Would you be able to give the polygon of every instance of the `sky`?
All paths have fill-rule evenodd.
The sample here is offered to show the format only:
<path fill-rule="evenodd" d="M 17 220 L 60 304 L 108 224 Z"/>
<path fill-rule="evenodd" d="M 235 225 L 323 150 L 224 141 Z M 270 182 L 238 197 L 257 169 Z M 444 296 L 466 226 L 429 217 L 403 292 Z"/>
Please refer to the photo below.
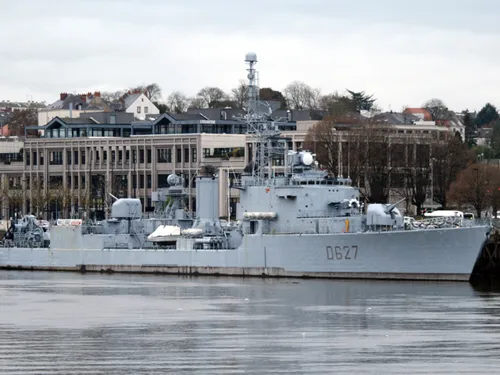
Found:
<path fill-rule="evenodd" d="M 257 53 L 260 86 L 282 90 L 292 81 L 302 81 L 326 94 L 347 89 L 372 93 L 381 109 L 399 111 L 403 106 L 418 107 L 430 98 L 440 98 L 452 110 L 478 110 L 488 101 L 500 107 L 500 98 L 497 92 L 500 85 L 500 0 L 255 0 L 251 1 L 231 0 L 78 0 L 0 0 L 0 33 L 3 37 L 0 47 L 0 100 L 23 101 L 29 100 L 55 102 L 61 92 L 111 91 L 153 82 L 161 86 L 165 98 L 171 91 L 180 91 L 192 97 L 204 86 L 217 86 L 228 92 L 246 77 L 245 54 L 250 51 Z"/>

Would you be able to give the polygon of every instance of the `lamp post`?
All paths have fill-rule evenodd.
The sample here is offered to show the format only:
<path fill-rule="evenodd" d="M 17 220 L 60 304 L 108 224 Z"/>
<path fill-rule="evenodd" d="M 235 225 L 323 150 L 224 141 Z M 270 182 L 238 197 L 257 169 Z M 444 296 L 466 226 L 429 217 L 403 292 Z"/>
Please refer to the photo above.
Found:
<path fill-rule="evenodd" d="M 479 201 L 479 187 L 478 183 L 479 179 L 478 172 L 479 171 L 478 168 L 473 168 L 474 171 L 476 176 L 475 182 L 476 188 L 476 202 L 475 200 L 476 210 L 478 206 L 479 207 L 478 203 Z M 481 213 L 482 212 L 477 212 L 478 216 L 479 219 Z M 482 209 L 480 208 L 479 208 L 479 211 Z"/>

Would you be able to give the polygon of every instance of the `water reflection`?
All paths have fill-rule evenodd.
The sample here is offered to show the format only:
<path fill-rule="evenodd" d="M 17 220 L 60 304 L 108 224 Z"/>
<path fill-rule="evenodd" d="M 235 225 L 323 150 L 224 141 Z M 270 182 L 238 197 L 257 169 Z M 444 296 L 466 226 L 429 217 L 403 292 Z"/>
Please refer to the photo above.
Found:
<path fill-rule="evenodd" d="M 0 272 L 0 374 L 149 374 L 160 373 L 193 374 L 334 373 L 491 373 L 500 363 L 497 354 L 500 344 L 500 294 L 460 283 L 286 280 L 209 278 L 9 272 Z"/>

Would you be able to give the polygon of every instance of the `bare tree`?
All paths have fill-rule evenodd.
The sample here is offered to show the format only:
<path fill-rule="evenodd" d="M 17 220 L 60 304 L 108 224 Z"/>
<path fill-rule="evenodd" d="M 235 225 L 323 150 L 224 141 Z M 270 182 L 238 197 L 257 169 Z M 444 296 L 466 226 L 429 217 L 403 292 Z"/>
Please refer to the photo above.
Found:
<path fill-rule="evenodd" d="M 405 170 L 405 187 L 408 193 L 408 196 L 412 204 L 416 207 L 417 215 L 422 215 L 422 207 L 428 196 L 431 179 L 430 158 L 430 145 L 424 143 L 425 139 L 410 139 L 408 146 L 408 166 Z"/>
<path fill-rule="evenodd" d="M 204 106 L 210 108 L 214 108 L 218 106 L 220 102 L 224 101 L 226 99 L 226 95 L 223 90 L 217 87 L 205 87 L 198 92 L 197 96 L 203 100 Z"/>
<path fill-rule="evenodd" d="M 206 103 L 204 99 L 200 97 L 193 97 L 188 99 L 188 107 L 191 108 L 198 108 L 196 109 L 206 108 Z"/>
<path fill-rule="evenodd" d="M 160 100 L 162 95 L 162 90 L 160 86 L 156 83 L 151 83 L 147 85 L 146 85 L 142 91 L 143 91 L 147 98 L 148 97 L 151 101 L 156 100 Z"/>
<path fill-rule="evenodd" d="M 188 100 L 186 96 L 182 93 L 178 91 L 175 91 L 170 94 L 167 99 L 167 106 L 170 112 L 177 113 L 183 113 L 187 111 L 188 105 Z"/>
<path fill-rule="evenodd" d="M 14 185 L 10 184 L 4 187 L 4 191 L 2 193 L 9 207 L 9 213 L 20 213 L 22 208 L 23 202 L 25 197 L 21 185 Z"/>
<path fill-rule="evenodd" d="M 472 206 L 475 210 L 478 218 L 482 217 L 482 212 L 491 207 L 493 195 L 493 191 L 498 189 L 500 185 L 500 173 L 498 169 L 489 165 L 479 164 L 472 164 L 460 172 L 455 182 L 451 185 L 449 193 L 449 200 L 457 204 L 462 207 Z"/>
<path fill-rule="evenodd" d="M 315 89 L 311 87 L 303 82 L 299 81 L 294 81 L 287 86 L 284 90 L 285 95 L 289 108 L 297 110 L 312 109 L 319 109 L 321 105 L 320 103 L 321 97 L 321 93 L 319 89 Z"/>
<path fill-rule="evenodd" d="M 85 219 L 89 219 L 90 208 L 91 202 L 91 193 L 90 184 L 86 183 L 85 186 L 80 186 L 80 189 L 78 189 L 77 194 L 78 204 L 78 208 L 84 216 Z"/>
<path fill-rule="evenodd" d="M 11 136 L 25 136 L 25 127 L 28 126 L 38 125 L 38 115 L 36 109 L 25 109 L 27 110 L 18 111 L 14 112 L 12 116 L 9 121 L 8 126 Z M 38 133 L 35 129 L 33 135 L 36 135 Z"/>
<path fill-rule="evenodd" d="M 366 163 L 364 173 L 366 195 L 370 202 L 386 203 L 389 197 L 390 185 L 390 178 L 392 170 L 390 162 L 391 129 L 386 126 L 374 123 L 368 123 L 363 130 L 365 138 L 364 144 L 363 142 L 365 159 Z"/>
<path fill-rule="evenodd" d="M 237 87 L 232 89 L 231 92 L 231 98 L 237 105 L 240 109 L 244 108 L 248 98 L 248 86 L 244 80 L 240 80 L 240 81 Z"/>
<path fill-rule="evenodd" d="M 340 136 L 335 127 L 335 119 L 331 118 L 328 118 L 319 122 L 309 129 L 304 142 L 304 147 L 309 150 L 310 150 L 316 154 L 316 159 L 321 166 L 327 169 L 330 174 L 339 175 L 339 158 Z"/>
<path fill-rule="evenodd" d="M 40 218 L 42 217 L 43 213 L 47 211 L 48 203 L 47 195 L 44 188 L 44 182 L 42 176 L 38 176 L 34 175 L 31 179 L 29 187 L 30 195 L 30 203 L 32 214 Z"/>
<path fill-rule="evenodd" d="M 445 138 L 433 142 L 431 149 L 431 160 L 433 191 L 433 198 L 435 202 L 446 208 L 448 203 L 448 192 L 452 183 L 454 182 L 460 172 L 468 166 L 474 159 L 472 152 L 468 150 L 467 145 L 463 143 L 459 137 L 451 134 L 446 134 Z"/>
<path fill-rule="evenodd" d="M 101 94 L 101 98 L 107 102 L 117 102 L 129 91 L 125 89 L 119 89 L 121 90 L 102 92 Z"/>
<path fill-rule="evenodd" d="M 444 120 L 448 119 L 448 109 L 444 103 L 441 99 L 434 98 L 427 101 L 423 104 L 423 107 L 427 109 L 431 114 L 434 121 Z"/>
<path fill-rule="evenodd" d="M 389 153 L 391 129 L 380 124 L 365 122 L 359 122 L 352 124 L 349 130 L 340 131 L 335 128 L 338 120 L 334 118 L 329 118 L 320 122 L 308 131 L 304 146 L 316 153 L 318 162 L 332 174 L 339 176 L 348 176 L 360 186 L 370 202 L 386 202 L 388 198 L 391 169 Z"/>

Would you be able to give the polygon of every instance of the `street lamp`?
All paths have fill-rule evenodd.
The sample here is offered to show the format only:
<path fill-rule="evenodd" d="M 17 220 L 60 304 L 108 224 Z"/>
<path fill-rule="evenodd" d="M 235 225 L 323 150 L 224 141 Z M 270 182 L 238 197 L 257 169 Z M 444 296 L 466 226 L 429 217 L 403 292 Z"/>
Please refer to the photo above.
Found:
<path fill-rule="evenodd" d="M 475 183 L 476 187 L 476 200 L 475 204 L 477 208 L 478 205 L 479 199 L 479 184 L 478 186 L 479 179 L 478 172 L 479 172 L 478 168 L 473 168 L 474 171 L 476 175 Z M 479 218 L 480 213 L 481 212 L 477 212 Z"/>

